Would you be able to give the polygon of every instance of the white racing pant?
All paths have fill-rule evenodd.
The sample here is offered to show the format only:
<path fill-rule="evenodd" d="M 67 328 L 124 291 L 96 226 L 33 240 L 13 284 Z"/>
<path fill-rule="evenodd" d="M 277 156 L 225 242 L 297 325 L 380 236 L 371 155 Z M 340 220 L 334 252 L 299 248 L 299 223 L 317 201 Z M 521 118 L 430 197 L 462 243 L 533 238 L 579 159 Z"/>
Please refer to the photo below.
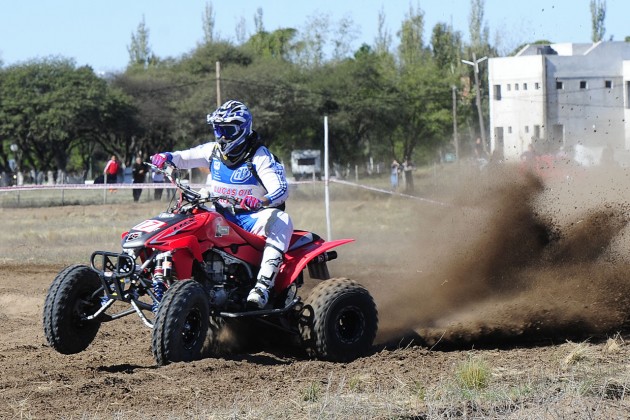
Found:
<path fill-rule="evenodd" d="M 268 290 L 272 288 L 275 282 L 275 278 L 278 272 L 283 259 L 283 255 L 288 249 L 293 229 L 293 225 L 290 217 L 286 212 L 272 208 L 266 208 L 255 213 L 250 216 L 256 220 L 251 232 L 255 234 L 266 238 L 266 245 L 263 254 L 260 270 L 257 277 L 258 286 L 264 286 Z"/>
<path fill-rule="evenodd" d="M 250 232 L 266 238 L 266 245 L 276 249 L 283 254 L 287 251 L 293 231 L 293 225 L 288 213 L 274 208 L 266 208 L 250 215 L 256 221 Z"/>

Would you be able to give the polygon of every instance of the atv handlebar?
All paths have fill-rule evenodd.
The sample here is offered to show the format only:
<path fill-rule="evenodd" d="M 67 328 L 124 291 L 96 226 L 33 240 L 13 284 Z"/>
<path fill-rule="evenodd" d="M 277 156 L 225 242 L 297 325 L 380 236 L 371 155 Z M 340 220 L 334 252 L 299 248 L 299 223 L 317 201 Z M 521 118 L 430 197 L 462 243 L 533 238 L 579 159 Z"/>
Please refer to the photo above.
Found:
<path fill-rule="evenodd" d="M 245 209 L 241 204 L 242 200 L 236 197 L 225 195 L 221 195 L 213 194 L 203 188 L 197 192 L 189 186 L 181 182 L 177 175 L 178 168 L 172 162 L 166 162 L 163 169 L 149 162 L 145 162 L 146 165 L 156 172 L 162 174 L 181 191 L 181 198 L 176 207 L 182 212 L 188 212 L 206 203 L 210 203 L 215 204 L 221 202 L 222 206 L 226 208 L 225 203 L 229 204 L 228 208 L 233 214 L 236 209 Z M 189 204 L 183 204 L 183 199 Z"/>

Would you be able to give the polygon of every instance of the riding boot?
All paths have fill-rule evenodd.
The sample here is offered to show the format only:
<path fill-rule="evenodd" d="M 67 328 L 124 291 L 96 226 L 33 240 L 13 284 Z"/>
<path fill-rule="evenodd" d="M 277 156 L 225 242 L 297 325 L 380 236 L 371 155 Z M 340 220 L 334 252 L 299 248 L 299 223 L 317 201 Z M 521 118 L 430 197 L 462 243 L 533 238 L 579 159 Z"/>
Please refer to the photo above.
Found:
<path fill-rule="evenodd" d="M 283 261 L 283 254 L 275 248 L 271 246 L 267 246 L 264 248 L 261 266 L 258 275 L 256 284 L 247 297 L 247 302 L 254 305 L 258 308 L 261 309 L 265 307 L 269 299 L 269 291 L 273 288 L 279 268 Z"/>

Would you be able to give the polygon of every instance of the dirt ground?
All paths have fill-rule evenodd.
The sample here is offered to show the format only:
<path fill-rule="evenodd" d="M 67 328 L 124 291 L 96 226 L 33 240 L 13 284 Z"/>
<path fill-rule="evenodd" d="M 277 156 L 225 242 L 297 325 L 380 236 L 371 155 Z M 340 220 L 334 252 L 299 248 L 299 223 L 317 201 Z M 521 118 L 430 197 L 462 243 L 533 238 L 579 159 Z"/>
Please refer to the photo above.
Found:
<path fill-rule="evenodd" d="M 338 231 L 358 239 L 334 265 L 334 271 L 359 281 L 373 293 L 379 309 L 379 335 L 370 356 L 343 365 L 308 359 L 299 350 L 261 342 L 237 345 L 224 357 L 157 367 L 150 351 L 150 331 L 135 315 L 102 325 L 94 343 L 84 352 L 69 357 L 56 353 L 46 344 L 41 321 L 43 303 L 49 284 L 66 262 L 52 261 L 43 256 L 21 261 L 13 254 L 26 240 L 12 233 L 13 242 L 0 250 L 0 418 L 548 418 L 628 418 L 630 379 L 630 291 L 627 226 L 628 176 L 622 169 L 615 172 L 578 174 L 545 183 L 519 175 L 487 173 L 473 186 L 467 181 L 449 185 L 448 193 L 434 189 L 420 191 L 445 204 L 439 205 L 393 197 L 381 201 L 380 216 L 368 212 L 374 197 L 361 193 L 335 204 L 354 215 Z M 490 372 L 487 386 L 478 391 L 461 386 L 462 367 L 473 360 L 482 363 Z M 2 210 L 4 222 L 14 217 L 52 219 L 85 210 L 63 208 Z M 57 238 L 41 236 L 42 243 Z"/>

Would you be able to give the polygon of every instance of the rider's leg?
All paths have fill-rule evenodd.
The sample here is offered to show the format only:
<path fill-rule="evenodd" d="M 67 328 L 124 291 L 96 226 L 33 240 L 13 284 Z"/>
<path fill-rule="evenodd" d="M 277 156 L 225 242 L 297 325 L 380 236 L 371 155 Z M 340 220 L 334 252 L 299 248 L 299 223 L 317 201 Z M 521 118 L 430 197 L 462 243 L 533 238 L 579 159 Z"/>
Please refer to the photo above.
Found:
<path fill-rule="evenodd" d="M 263 308 L 267 304 L 269 297 L 269 293 L 274 286 L 276 277 L 283 260 L 283 256 L 288 248 L 293 228 L 292 222 L 288 214 L 282 211 L 275 209 L 265 209 L 253 215 L 256 220 L 251 232 L 266 237 L 266 243 L 256 284 L 247 297 L 248 302 L 255 305 L 259 308 Z"/>
<path fill-rule="evenodd" d="M 279 268 L 283 261 L 283 254 L 274 247 L 266 244 L 263 254 L 260 270 L 257 277 L 257 281 L 255 286 L 250 292 L 247 298 L 247 302 L 254 304 L 259 308 L 263 308 L 267 304 L 269 297 L 269 291 L 273 288 Z"/>

